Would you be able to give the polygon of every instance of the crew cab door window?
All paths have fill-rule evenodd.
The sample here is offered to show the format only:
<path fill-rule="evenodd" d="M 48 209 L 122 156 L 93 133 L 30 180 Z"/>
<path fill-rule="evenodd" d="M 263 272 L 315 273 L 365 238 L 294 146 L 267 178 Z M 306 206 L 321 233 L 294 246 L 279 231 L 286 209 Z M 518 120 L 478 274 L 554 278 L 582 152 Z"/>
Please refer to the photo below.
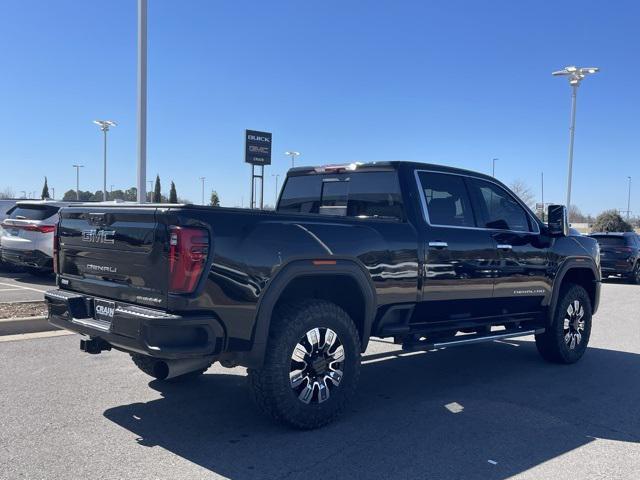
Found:
<path fill-rule="evenodd" d="M 365 172 L 350 172 L 321 175 L 317 174 L 293 176 L 287 178 L 278 206 L 278 211 L 293 213 L 312 213 L 325 215 L 398 220 L 404 220 L 404 212 L 401 192 L 397 172 L 393 171 Z"/>
<path fill-rule="evenodd" d="M 480 227 L 502 230 L 508 230 L 522 232 L 529 232 L 533 230 L 529 216 L 523 207 L 517 202 L 513 196 L 504 189 L 498 185 L 487 181 L 471 177 L 470 182 L 471 189 L 474 196 L 474 205 L 479 221 Z"/>
<path fill-rule="evenodd" d="M 428 222 L 432 225 L 464 227 L 476 227 L 470 200 L 463 176 L 422 171 L 418 173 L 420 181 L 423 197 L 428 215 Z"/>

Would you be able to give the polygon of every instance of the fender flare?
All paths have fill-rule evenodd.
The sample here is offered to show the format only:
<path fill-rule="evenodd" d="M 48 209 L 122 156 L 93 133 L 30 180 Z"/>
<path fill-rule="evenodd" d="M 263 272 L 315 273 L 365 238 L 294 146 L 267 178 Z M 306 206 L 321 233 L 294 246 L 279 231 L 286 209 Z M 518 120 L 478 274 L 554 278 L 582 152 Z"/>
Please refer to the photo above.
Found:
<path fill-rule="evenodd" d="M 598 307 L 599 299 L 599 294 L 600 272 L 592 258 L 588 257 L 576 257 L 565 260 L 561 265 L 555 278 L 553 285 L 551 300 L 550 302 L 546 321 L 547 325 L 551 325 L 553 321 L 555 311 L 559 297 L 561 288 L 564 278 L 569 271 L 575 269 L 590 269 L 594 276 L 595 282 L 597 283 L 595 301 L 592 307 L 593 313 L 595 313 Z"/>
<path fill-rule="evenodd" d="M 348 276 L 355 281 L 361 292 L 365 307 L 362 336 L 362 350 L 366 349 L 369 339 L 376 311 L 376 292 L 369 273 L 361 263 L 351 258 L 338 258 L 334 256 L 327 258 L 299 259 L 291 261 L 280 268 L 274 277 L 270 280 L 257 305 L 257 312 L 254 323 L 253 344 L 251 351 L 246 354 L 240 363 L 251 368 L 259 368 L 263 363 L 267 345 L 273 311 L 277 302 L 287 287 L 296 279 L 311 276 L 336 275 Z M 328 260 L 337 262 L 332 264 L 317 265 L 312 262 L 315 260 Z"/>

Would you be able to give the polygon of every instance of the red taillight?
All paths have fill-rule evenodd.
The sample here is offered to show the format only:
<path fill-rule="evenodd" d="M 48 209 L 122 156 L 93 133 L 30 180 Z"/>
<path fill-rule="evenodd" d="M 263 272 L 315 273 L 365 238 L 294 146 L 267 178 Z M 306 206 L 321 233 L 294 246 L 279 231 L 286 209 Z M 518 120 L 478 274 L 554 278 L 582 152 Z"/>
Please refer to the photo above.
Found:
<path fill-rule="evenodd" d="M 53 248 L 53 269 L 55 274 L 57 274 L 59 270 L 58 262 L 59 242 L 59 234 L 58 227 L 54 225 Z"/>
<path fill-rule="evenodd" d="M 179 227 L 170 227 L 169 270 L 169 290 L 173 293 L 190 293 L 194 291 L 203 272 L 209 251 L 209 237 L 207 231 L 199 228 Z"/>
<path fill-rule="evenodd" d="M 49 233 L 54 232 L 55 228 L 55 226 L 51 225 L 25 225 L 23 226 L 17 227 L 27 231 L 32 231 L 42 233 Z"/>

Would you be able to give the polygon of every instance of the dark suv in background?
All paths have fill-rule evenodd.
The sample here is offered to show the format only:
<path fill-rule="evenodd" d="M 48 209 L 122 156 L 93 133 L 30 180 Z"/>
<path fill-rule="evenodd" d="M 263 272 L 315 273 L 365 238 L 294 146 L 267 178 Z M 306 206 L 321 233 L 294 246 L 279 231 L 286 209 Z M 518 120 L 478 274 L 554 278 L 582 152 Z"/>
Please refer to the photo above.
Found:
<path fill-rule="evenodd" d="M 635 232 L 604 232 L 602 233 L 594 233 L 589 236 L 596 239 L 600 247 L 601 265 L 602 277 L 605 278 L 611 275 L 616 275 L 628 279 L 631 283 L 640 284 L 640 238 Z"/>

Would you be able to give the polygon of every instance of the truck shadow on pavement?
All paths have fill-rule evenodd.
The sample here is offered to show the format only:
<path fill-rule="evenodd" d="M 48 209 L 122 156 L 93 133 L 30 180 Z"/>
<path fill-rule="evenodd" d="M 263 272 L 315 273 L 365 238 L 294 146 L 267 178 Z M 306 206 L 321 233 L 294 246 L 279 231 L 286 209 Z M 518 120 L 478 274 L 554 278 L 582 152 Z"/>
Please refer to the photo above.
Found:
<path fill-rule="evenodd" d="M 270 421 L 259 413 L 248 396 L 245 376 L 234 374 L 205 375 L 192 384 L 149 384 L 163 395 L 161 399 L 107 409 L 105 417 L 137 435 L 139 445 L 159 446 L 224 477 L 236 479 L 298 477 L 313 478 L 457 478 L 506 479 L 601 438 L 640 444 L 640 355 L 590 347 L 582 361 L 572 366 L 551 365 L 540 360 L 531 341 L 510 341 L 402 356 L 396 351 L 365 355 L 358 397 L 342 418 L 325 428 L 308 432 L 294 431 Z M 576 478 L 589 472 L 584 465 L 575 467 Z"/>

